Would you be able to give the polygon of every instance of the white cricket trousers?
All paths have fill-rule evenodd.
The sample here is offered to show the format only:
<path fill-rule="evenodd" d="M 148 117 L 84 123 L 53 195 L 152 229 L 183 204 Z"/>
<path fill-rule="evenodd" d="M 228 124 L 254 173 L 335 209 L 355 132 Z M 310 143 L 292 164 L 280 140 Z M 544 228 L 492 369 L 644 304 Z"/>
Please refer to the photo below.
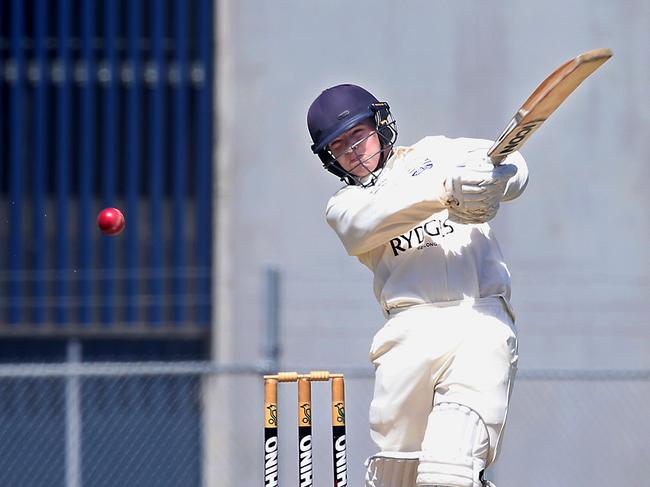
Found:
<path fill-rule="evenodd" d="M 495 459 L 504 425 L 518 358 L 516 331 L 513 321 L 502 299 L 496 297 L 464 301 L 417 305 L 392 312 L 387 321 L 374 337 L 369 356 L 375 367 L 375 388 L 370 410 L 371 437 L 381 451 L 404 452 L 420 452 L 429 415 L 435 403 L 450 402 L 465 405 L 479 414 L 488 429 L 490 448 L 487 465 Z"/>

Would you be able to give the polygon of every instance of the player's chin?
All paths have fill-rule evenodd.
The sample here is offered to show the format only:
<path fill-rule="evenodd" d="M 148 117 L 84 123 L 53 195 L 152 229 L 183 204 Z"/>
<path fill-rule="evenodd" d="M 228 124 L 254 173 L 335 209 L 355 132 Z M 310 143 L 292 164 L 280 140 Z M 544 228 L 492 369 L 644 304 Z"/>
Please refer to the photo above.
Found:
<path fill-rule="evenodd" d="M 378 165 L 378 160 L 371 159 L 367 161 L 363 161 L 356 164 L 350 171 L 354 176 L 361 177 L 367 176 L 371 174 L 376 170 Z"/>
<path fill-rule="evenodd" d="M 373 170 L 371 170 L 365 167 L 359 167 L 361 168 L 357 168 L 351 172 L 352 175 L 358 177 L 364 177 L 373 174 Z"/>

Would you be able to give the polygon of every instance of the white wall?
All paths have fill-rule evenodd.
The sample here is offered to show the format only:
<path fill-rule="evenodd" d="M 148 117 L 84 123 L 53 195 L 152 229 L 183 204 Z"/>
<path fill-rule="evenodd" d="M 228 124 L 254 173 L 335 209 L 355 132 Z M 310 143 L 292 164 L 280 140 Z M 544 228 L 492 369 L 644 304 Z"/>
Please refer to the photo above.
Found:
<path fill-rule="evenodd" d="M 439 2 L 274 1 L 229 3 L 229 37 L 220 48 L 227 52 L 229 66 L 218 76 L 220 128 L 218 143 L 226 148 L 216 162 L 229 194 L 219 202 L 230 221 L 216 253 L 230 261 L 229 275 L 233 310 L 231 324 L 246 333 L 244 342 L 234 338 L 238 359 L 259 357 L 260 347 L 248 340 L 262 324 L 262 274 L 265 266 L 277 266 L 286 273 L 284 324 L 288 339 L 308 331 L 334 336 L 326 329 L 349 330 L 347 361 L 364 361 L 355 352 L 367 345 L 368 335 L 382 323 L 369 286 L 369 273 L 345 253 L 323 218 L 324 204 L 340 183 L 322 169 L 311 151 L 305 120 L 307 107 L 323 88 L 342 82 L 360 83 L 391 104 L 400 128 L 399 143 L 410 144 L 428 133 L 493 138 L 536 85 L 559 63 L 580 52 L 600 46 L 612 47 L 616 56 L 580 88 L 539 131 L 523 150 L 531 169 L 531 184 L 522 198 L 504 208 L 494 225 L 513 274 L 513 301 L 518 312 L 522 343 L 522 367 L 650 366 L 650 356 L 638 348 L 649 335 L 646 331 L 650 274 L 648 192 L 643 190 L 650 173 L 648 161 L 650 118 L 650 62 L 646 52 L 650 41 L 650 8 L 646 2 L 502 2 L 498 8 L 481 2 L 459 2 L 454 8 Z M 611 339 L 634 347 L 639 353 L 611 354 Z M 285 359 L 302 358 L 298 349 L 287 348 Z"/>
<path fill-rule="evenodd" d="M 242 362 L 261 358 L 263 322 L 263 271 L 268 266 L 278 267 L 284 274 L 282 313 L 285 363 L 302 364 L 306 370 L 325 366 L 364 365 L 371 337 L 383 321 L 372 294 L 370 273 L 346 253 L 322 217 L 325 203 L 339 185 L 312 154 L 305 119 L 309 104 L 325 87 L 344 82 L 360 84 L 391 104 L 400 129 L 399 142 L 408 145 L 429 134 L 494 138 L 536 85 L 564 60 L 595 47 L 612 47 L 615 56 L 579 88 L 537 133 L 523 150 L 531 170 L 530 186 L 520 199 L 503 207 L 494 224 L 513 277 L 513 302 L 519 319 L 521 368 L 650 368 L 650 252 L 650 194 L 646 189 L 650 176 L 650 98 L 646 92 L 650 83 L 650 4 L 643 0 L 565 2 L 392 1 L 222 0 L 219 9 L 217 184 L 219 189 L 216 254 L 219 280 L 216 349 L 221 360 Z"/>

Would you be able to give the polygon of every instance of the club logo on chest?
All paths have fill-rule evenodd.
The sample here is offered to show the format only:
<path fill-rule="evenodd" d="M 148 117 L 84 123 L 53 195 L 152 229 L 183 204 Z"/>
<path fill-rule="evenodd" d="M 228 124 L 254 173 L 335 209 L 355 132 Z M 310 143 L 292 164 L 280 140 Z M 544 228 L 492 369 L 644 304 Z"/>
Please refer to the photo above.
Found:
<path fill-rule="evenodd" d="M 432 239 L 444 237 L 454 232 L 454 228 L 449 220 L 432 219 L 421 225 L 417 226 L 408 232 L 408 234 L 403 234 L 390 240 L 390 245 L 394 256 L 398 256 L 402 252 L 421 246 L 428 238 Z"/>

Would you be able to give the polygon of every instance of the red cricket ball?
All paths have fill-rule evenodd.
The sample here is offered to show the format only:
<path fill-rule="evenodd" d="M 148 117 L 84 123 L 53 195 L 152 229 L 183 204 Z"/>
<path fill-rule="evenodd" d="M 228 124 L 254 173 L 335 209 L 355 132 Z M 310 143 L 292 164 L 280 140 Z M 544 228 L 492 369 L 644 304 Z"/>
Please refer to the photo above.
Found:
<path fill-rule="evenodd" d="M 115 236 L 122 232 L 125 226 L 125 220 L 124 216 L 120 210 L 116 208 L 104 208 L 99 214 L 97 220 L 97 224 L 100 230 L 106 235 Z"/>

